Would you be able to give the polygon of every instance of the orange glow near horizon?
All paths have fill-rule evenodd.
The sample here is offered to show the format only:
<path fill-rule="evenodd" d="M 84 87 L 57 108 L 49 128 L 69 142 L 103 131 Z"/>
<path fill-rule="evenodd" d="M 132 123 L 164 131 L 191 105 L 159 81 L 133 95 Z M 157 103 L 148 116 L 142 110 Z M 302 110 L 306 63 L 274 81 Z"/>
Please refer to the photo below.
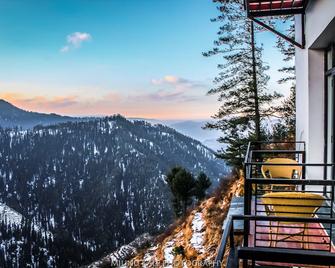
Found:
<path fill-rule="evenodd" d="M 22 93 L 0 92 L 0 98 L 22 109 L 29 111 L 45 113 L 56 113 L 61 115 L 74 116 L 107 116 L 115 114 L 120 114 L 126 117 L 136 117 L 141 118 L 170 120 L 197 119 L 209 119 L 216 111 L 218 107 L 212 97 L 203 96 L 203 101 L 195 100 L 188 100 L 176 101 L 172 96 L 170 100 L 164 96 L 136 95 L 123 96 L 118 93 L 110 93 L 101 97 L 91 98 L 85 98 L 74 95 L 66 96 L 53 96 L 49 97 L 38 95 L 32 96 Z"/>

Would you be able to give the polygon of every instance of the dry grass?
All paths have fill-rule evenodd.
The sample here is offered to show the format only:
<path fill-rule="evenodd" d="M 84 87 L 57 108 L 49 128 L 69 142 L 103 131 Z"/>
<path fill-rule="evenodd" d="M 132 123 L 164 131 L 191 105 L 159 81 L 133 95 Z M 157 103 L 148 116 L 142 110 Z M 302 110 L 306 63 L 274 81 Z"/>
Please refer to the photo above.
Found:
<path fill-rule="evenodd" d="M 221 184 L 209 198 L 200 203 L 197 207 L 190 211 L 187 216 L 182 219 L 180 219 L 170 226 L 165 233 L 157 237 L 156 241 L 157 241 L 158 248 L 155 253 L 156 261 L 163 262 L 164 258 L 164 250 L 166 242 L 173 240 L 175 241 L 175 246 L 182 246 L 185 252 L 184 256 L 180 255 L 176 255 L 174 259 L 175 263 L 174 268 L 182 268 L 183 261 L 204 261 L 214 260 L 221 240 L 222 232 L 222 224 L 228 212 L 231 200 L 234 195 L 240 196 L 243 195 L 243 173 L 238 176 L 234 176 L 228 180 L 224 180 Z M 197 252 L 190 244 L 190 240 L 192 236 L 192 221 L 196 212 L 202 212 L 205 227 L 204 234 L 204 253 Z M 191 266 L 189 262 L 188 268 L 199 268 L 204 266 L 195 265 Z M 143 258 L 144 252 L 135 257 L 139 259 Z M 135 266 L 128 266 L 134 268 L 138 268 Z"/>

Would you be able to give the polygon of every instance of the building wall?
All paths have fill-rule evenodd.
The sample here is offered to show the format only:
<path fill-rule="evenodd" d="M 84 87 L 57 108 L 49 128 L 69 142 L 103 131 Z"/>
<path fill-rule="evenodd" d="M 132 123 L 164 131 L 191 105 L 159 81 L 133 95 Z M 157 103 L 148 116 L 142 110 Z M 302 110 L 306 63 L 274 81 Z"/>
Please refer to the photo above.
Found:
<path fill-rule="evenodd" d="M 307 148 L 307 161 L 311 163 L 319 163 L 323 161 L 324 145 L 324 54 L 323 50 L 317 49 L 312 49 L 313 45 L 324 31 L 329 24 L 335 17 L 335 0 L 311 0 L 306 13 L 305 23 L 306 45 L 306 49 L 296 48 L 296 59 L 297 93 L 296 97 L 297 113 L 297 140 L 302 140 L 306 141 Z M 301 16 L 296 16 L 296 39 L 301 41 Z"/>

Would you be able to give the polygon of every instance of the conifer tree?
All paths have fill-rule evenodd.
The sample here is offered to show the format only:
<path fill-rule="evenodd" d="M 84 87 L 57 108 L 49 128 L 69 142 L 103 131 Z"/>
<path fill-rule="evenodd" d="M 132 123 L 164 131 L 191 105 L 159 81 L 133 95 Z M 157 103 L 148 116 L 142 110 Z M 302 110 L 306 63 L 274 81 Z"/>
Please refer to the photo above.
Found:
<path fill-rule="evenodd" d="M 198 176 L 195 183 L 195 190 L 194 194 L 198 201 L 200 201 L 206 197 L 206 192 L 207 190 L 211 185 L 212 184 L 210 179 L 205 173 L 201 172 Z"/>
<path fill-rule="evenodd" d="M 283 77 L 277 82 L 281 83 L 279 84 L 291 81 L 294 86 L 296 77 L 295 76 L 295 65 L 291 63 L 294 58 L 295 54 L 295 49 L 294 45 L 288 42 L 280 37 L 277 37 L 277 41 L 276 43 L 277 47 L 284 57 L 283 60 L 288 64 L 278 70 L 282 73 L 283 73 Z M 285 17 L 280 17 L 280 19 L 283 19 L 284 24 L 289 24 L 286 31 L 286 35 L 294 40 L 295 36 L 295 29 L 294 16 L 287 16 Z"/>
<path fill-rule="evenodd" d="M 295 127 L 296 115 L 295 94 L 296 96 L 295 87 L 295 78 L 296 80 L 295 71 L 295 66 L 293 62 L 295 55 L 295 49 L 294 45 L 279 37 L 277 39 L 277 47 L 284 57 L 283 59 L 286 64 L 285 66 L 279 69 L 279 70 L 283 75 L 278 82 L 280 84 L 284 84 L 291 83 L 289 96 L 283 101 L 279 113 L 281 121 L 274 126 L 273 134 L 273 138 L 277 140 L 295 140 Z M 284 20 L 284 24 L 289 24 L 287 28 L 286 33 L 289 37 L 294 38 L 295 34 L 294 16 L 288 16 L 280 18 Z"/>
<path fill-rule="evenodd" d="M 210 129 L 217 129 L 222 131 L 222 137 L 218 140 L 227 147 L 218 151 L 218 156 L 226 160 L 228 164 L 236 168 L 240 168 L 242 164 L 248 140 L 260 140 L 264 139 L 264 132 L 262 129 L 262 121 L 266 118 L 278 112 L 278 108 L 273 105 L 273 101 L 279 98 L 281 94 L 275 93 L 268 93 L 267 84 L 269 77 L 265 72 L 270 68 L 262 61 L 262 47 L 255 43 L 253 39 L 253 24 L 247 19 L 242 0 L 213 0 L 213 2 L 219 5 L 220 15 L 216 18 L 212 20 L 221 24 L 218 34 L 218 38 L 214 43 L 214 48 L 208 52 L 202 53 L 206 56 L 216 56 L 221 55 L 223 59 L 223 63 L 218 65 L 220 71 L 214 82 L 216 86 L 207 93 L 211 95 L 218 95 L 218 99 L 221 103 L 219 110 L 213 117 L 216 121 L 205 126 Z"/>
<path fill-rule="evenodd" d="M 195 197 L 199 201 L 206 197 L 206 192 L 211 185 L 211 181 L 207 175 L 202 172 L 195 178 L 192 173 L 188 172 L 185 168 L 181 167 L 174 167 L 168 172 L 166 180 L 170 188 L 172 195 L 173 195 L 172 204 L 176 216 L 179 217 L 185 215 L 187 210 L 187 207 L 192 204 Z"/>
<path fill-rule="evenodd" d="M 175 167 L 167 174 L 167 178 L 166 180 L 170 188 L 173 195 L 173 205 L 176 216 L 181 216 L 186 214 L 187 208 L 192 202 L 192 198 L 194 191 L 194 189 L 196 182 L 193 175 L 185 169 L 181 167 Z"/>

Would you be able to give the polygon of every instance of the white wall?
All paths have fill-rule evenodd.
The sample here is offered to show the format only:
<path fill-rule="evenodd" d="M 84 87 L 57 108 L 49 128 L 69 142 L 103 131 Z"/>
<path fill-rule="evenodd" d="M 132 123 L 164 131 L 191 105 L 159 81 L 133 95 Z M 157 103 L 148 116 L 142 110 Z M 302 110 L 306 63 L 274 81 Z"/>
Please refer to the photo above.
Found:
<path fill-rule="evenodd" d="M 306 23 L 305 29 L 306 37 L 306 47 L 309 48 L 315 41 L 320 35 L 335 16 L 335 0 L 309 0 L 310 4 L 308 6 L 306 13 L 306 19 L 305 23 Z"/>
<path fill-rule="evenodd" d="M 332 20 L 335 16 L 335 0 L 312 0 L 306 12 L 305 26 L 306 42 L 306 49 L 296 48 L 296 65 L 297 87 L 296 103 L 297 107 L 297 140 L 304 140 L 307 144 L 307 162 L 313 163 L 318 163 L 323 162 L 324 130 L 323 120 L 324 116 L 324 101 L 323 97 L 324 91 L 324 67 L 323 63 L 324 57 L 322 50 L 314 50 L 310 48 Z M 300 16 L 296 16 L 296 39 L 301 41 Z"/>

